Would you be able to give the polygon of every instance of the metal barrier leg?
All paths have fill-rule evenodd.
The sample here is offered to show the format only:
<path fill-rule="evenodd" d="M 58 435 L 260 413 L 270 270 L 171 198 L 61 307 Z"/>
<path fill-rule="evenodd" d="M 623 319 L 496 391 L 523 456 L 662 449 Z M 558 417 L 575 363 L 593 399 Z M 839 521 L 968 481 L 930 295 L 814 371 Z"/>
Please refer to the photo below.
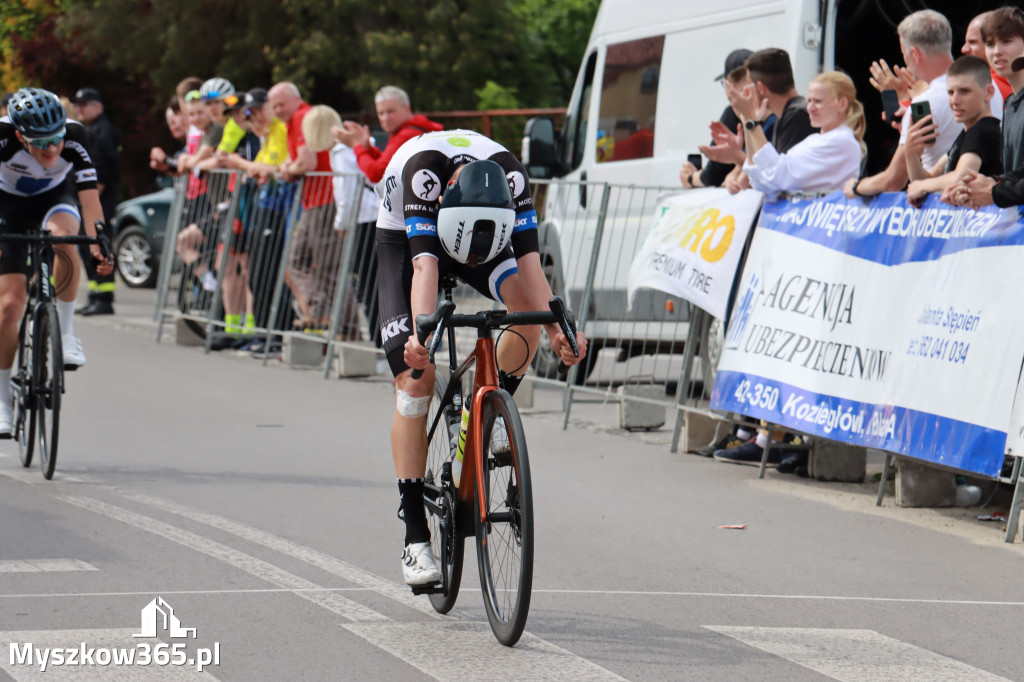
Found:
<path fill-rule="evenodd" d="M 1021 477 L 1022 461 L 1022 457 L 1015 457 L 1011 479 L 1014 481 L 1014 492 L 1010 511 L 1008 515 L 1006 534 L 1004 540 L 1009 543 L 1013 543 L 1018 529 L 1021 510 L 1024 505 L 1024 484 Z"/>
<path fill-rule="evenodd" d="M 183 220 L 186 190 L 187 176 L 182 176 L 175 182 L 175 196 L 171 205 L 168 223 L 164 238 L 163 250 L 160 261 L 160 268 L 158 277 L 157 302 L 154 312 L 154 319 L 157 323 L 156 342 L 161 343 L 164 320 L 166 316 L 166 304 L 175 262 L 175 245 Z"/>
<path fill-rule="evenodd" d="M 759 470 L 758 478 L 763 479 L 765 475 L 770 451 L 774 445 L 772 436 L 773 436 L 775 429 L 775 425 L 771 424 L 767 424 L 768 432 L 768 440 L 763 450 Z"/>
<path fill-rule="evenodd" d="M 676 417 L 670 449 L 670 453 L 677 453 L 680 433 L 686 419 L 681 408 L 682 403 L 689 397 L 692 380 L 692 374 L 695 340 L 700 338 L 704 323 L 706 314 L 704 310 L 695 306 L 691 306 L 690 322 L 684 352 L 684 357 L 676 391 Z"/>
<path fill-rule="evenodd" d="M 270 355 L 270 341 L 282 302 L 282 297 L 290 252 L 295 225 L 299 214 L 304 178 L 300 178 L 297 184 L 285 228 L 285 236 L 282 246 L 282 251 L 277 274 L 268 321 L 268 327 L 267 342 L 264 347 L 262 362 L 263 366 L 267 366 Z M 277 330 L 283 334 L 287 330 Z"/>
<path fill-rule="evenodd" d="M 884 497 L 887 481 L 891 470 L 892 460 L 892 454 L 886 453 L 882 472 L 876 499 L 876 506 L 881 506 Z"/>

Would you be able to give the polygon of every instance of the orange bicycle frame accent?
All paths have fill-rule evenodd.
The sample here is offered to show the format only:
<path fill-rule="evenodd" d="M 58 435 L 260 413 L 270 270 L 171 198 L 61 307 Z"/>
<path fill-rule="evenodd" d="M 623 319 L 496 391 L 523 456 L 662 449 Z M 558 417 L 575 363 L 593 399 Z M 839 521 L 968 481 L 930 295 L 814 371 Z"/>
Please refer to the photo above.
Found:
<path fill-rule="evenodd" d="M 473 480 L 477 494 L 481 522 L 486 522 L 487 518 L 484 490 L 482 435 L 483 431 L 482 416 L 482 405 L 488 393 L 499 388 L 497 370 L 495 343 L 493 338 L 478 338 L 474 350 L 458 369 L 458 375 L 462 375 L 475 362 L 476 368 L 473 385 L 470 421 L 463 458 L 463 466 L 460 478 L 464 482 Z M 472 502 L 473 486 L 461 485 L 458 494 L 460 502 Z"/>

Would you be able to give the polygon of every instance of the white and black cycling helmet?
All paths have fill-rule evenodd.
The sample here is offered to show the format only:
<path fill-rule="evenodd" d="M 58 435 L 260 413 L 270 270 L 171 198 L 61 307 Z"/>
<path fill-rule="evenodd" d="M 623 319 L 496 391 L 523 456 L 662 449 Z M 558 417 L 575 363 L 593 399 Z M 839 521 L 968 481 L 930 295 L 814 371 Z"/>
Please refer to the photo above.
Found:
<path fill-rule="evenodd" d="M 456 180 L 449 185 L 441 201 L 437 223 L 437 233 L 446 252 L 456 261 L 473 266 L 487 262 L 503 250 L 510 240 L 515 220 L 514 206 L 505 171 L 498 163 L 488 160 L 477 160 L 464 165 Z"/>
<path fill-rule="evenodd" d="M 36 139 L 65 135 L 66 111 L 60 100 L 54 93 L 39 88 L 23 88 L 14 93 L 8 103 L 8 115 L 12 124 L 25 138 Z"/>
<path fill-rule="evenodd" d="M 224 97 L 235 94 L 235 88 L 231 82 L 223 78 L 216 77 L 207 80 L 202 85 L 200 89 L 200 96 L 203 101 L 210 101 L 224 98 Z"/>

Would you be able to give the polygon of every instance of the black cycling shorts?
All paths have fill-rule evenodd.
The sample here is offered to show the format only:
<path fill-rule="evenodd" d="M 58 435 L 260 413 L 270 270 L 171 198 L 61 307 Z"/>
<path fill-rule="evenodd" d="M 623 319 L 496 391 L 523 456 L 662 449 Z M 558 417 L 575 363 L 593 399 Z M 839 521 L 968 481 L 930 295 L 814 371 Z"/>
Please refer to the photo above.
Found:
<path fill-rule="evenodd" d="M 404 231 L 377 228 L 376 235 L 379 281 L 379 300 L 382 344 L 394 377 L 409 369 L 404 360 L 404 347 L 413 330 L 410 300 L 413 270 L 409 241 Z M 474 268 L 458 263 L 445 254 L 438 256 L 439 275 L 451 273 L 483 295 L 493 300 L 501 300 L 499 292 L 501 285 L 507 277 L 517 272 L 516 260 L 509 246 L 496 257 L 483 265 Z M 432 257 L 424 254 L 423 259 Z"/>
<path fill-rule="evenodd" d="M 0 217 L 6 225 L 3 229 L 8 232 L 24 234 L 38 229 L 45 224 L 51 215 L 61 212 L 71 213 L 81 225 L 81 216 L 76 199 L 65 184 L 43 193 L 32 196 L 21 196 L 0 192 Z M 0 234 L 0 275 L 11 274 L 28 274 L 28 244 L 4 242 Z"/>

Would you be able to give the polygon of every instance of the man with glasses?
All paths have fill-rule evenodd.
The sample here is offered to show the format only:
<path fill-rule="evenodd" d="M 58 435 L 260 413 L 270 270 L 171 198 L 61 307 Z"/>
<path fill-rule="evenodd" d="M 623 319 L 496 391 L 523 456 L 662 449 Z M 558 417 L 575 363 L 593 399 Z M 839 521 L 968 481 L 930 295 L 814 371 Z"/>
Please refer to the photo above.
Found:
<path fill-rule="evenodd" d="M 57 236 L 77 235 L 82 224 L 90 237 L 95 235 L 95 222 L 102 221 L 103 214 L 97 189 L 97 174 L 86 147 L 86 131 L 80 123 L 66 120 L 65 109 L 56 95 L 43 89 L 22 88 L 9 101 L 8 116 L 0 119 L 0 216 L 9 232 L 25 232 L 43 226 Z M 27 246 L 4 242 L 0 234 L 0 436 L 10 437 L 12 422 L 11 370 L 18 345 L 18 328 L 26 303 Z M 74 336 L 73 322 L 75 297 L 82 264 L 73 245 L 55 245 L 54 280 L 57 291 L 57 310 L 61 332 L 65 367 L 73 370 L 84 365 L 86 360 L 80 341 Z M 91 245 L 90 250 L 99 274 L 111 274 L 113 262 L 103 259 L 98 245 Z M 77 200 L 69 191 L 69 178 L 77 191 Z"/>

